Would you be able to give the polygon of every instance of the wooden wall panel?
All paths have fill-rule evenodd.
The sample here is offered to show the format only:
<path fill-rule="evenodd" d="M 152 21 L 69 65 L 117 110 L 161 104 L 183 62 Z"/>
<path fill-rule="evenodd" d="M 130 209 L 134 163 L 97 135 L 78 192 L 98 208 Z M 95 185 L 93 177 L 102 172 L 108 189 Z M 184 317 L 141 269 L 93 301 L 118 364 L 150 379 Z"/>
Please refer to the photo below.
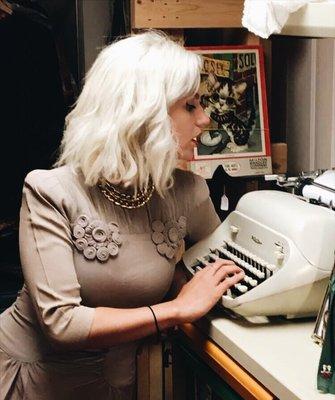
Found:
<path fill-rule="evenodd" d="M 244 1 L 242 0 L 143 0 L 132 0 L 132 28 L 136 29 L 153 27 L 156 28 L 203 28 L 226 27 L 241 27 L 241 20 Z"/>

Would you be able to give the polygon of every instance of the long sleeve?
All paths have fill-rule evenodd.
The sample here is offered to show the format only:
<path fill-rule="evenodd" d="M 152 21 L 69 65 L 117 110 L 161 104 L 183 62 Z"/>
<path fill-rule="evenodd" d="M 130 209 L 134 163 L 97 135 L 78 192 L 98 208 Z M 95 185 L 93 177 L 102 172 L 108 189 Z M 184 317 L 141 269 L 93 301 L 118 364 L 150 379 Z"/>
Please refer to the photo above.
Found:
<path fill-rule="evenodd" d="M 194 243 L 204 238 L 214 231 L 220 224 L 220 220 L 215 210 L 209 195 L 209 190 L 205 180 L 200 176 L 193 174 L 192 179 L 192 189 L 190 192 L 191 198 L 189 201 L 192 205 L 188 218 L 188 239 Z"/>
<path fill-rule="evenodd" d="M 39 171 L 34 171 L 27 176 L 24 184 L 22 204 L 20 218 L 20 253 L 23 272 L 26 284 L 39 321 L 42 329 L 51 342 L 58 346 L 75 347 L 81 346 L 87 337 L 93 320 L 94 309 L 81 305 L 80 289 L 73 261 L 73 247 L 71 241 L 71 234 L 70 223 L 66 215 L 66 202 L 61 185 L 55 176 L 46 176 Z"/>

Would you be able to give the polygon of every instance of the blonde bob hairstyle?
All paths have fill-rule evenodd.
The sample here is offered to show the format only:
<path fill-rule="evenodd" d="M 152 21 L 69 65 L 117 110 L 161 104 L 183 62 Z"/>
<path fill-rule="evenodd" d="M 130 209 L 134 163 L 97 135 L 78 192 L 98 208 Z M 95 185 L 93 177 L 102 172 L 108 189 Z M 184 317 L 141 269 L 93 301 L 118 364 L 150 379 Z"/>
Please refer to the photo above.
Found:
<path fill-rule="evenodd" d="M 127 187 L 132 186 L 135 190 L 146 188 L 151 177 L 159 194 L 163 196 L 165 191 L 173 184 L 173 171 L 176 167 L 178 144 L 171 130 L 171 121 L 168 113 L 169 107 L 182 98 L 194 95 L 199 87 L 202 62 L 201 57 L 178 44 L 160 31 L 149 31 L 133 35 L 113 43 L 102 50 L 87 75 L 83 89 L 74 108 L 66 118 L 66 125 L 61 147 L 61 153 L 56 166 L 69 165 L 76 171 L 82 171 L 87 185 L 94 186 L 100 180 L 104 180 Z"/>

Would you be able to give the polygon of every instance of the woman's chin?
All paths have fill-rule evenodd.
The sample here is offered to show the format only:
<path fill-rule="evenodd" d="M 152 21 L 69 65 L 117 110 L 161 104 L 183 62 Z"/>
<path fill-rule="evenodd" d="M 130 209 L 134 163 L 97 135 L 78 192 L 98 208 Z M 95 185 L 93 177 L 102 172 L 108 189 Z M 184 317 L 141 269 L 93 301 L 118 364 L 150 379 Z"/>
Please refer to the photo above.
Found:
<path fill-rule="evenodd" d="M 181 160 L 188 161 L 192 161 L 194 158 L 194 149 L 196 146 L 196 145 L 194 141 L 191 141 L 182 149 L 179 150 L 178 157 Z"/>
<path fill-rule="evenodd" d="M 181 160 L 188 161 L 192 161 L 194 157 L 193 150 L 191 151 L 185 151 L 185 150 L 181 152 L 178 155 L 178 159 Z"/>

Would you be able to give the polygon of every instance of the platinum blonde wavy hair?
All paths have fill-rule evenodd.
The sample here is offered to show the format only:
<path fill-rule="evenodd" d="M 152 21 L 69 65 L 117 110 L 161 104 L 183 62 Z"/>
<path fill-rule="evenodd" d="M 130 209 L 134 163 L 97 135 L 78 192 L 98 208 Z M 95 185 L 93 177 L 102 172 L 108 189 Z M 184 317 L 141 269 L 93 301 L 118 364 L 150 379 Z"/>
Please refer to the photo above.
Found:
<path fill-rule="evenodd" d="M 85 78 L 85 84 L 73 110 L 67 116 L 66 125 L 61 147 L 61 153 L 56 165 L 69 165 L 76 171 L 80 170 L 84 175 L 86 184 L 93 186 L 100 180 L 106 180 L 114 184 L 121 184 L 126 187 L 133 186 L 135 190 L 147 188 L 150 176 L 160 196 L 173 184 L 173 171 L 176 167 L 178 144 L 171 131 L 171 122 L 168 112 L 170 106 L 180 99 L 194 94 L 198 91 L 202 61 L 200 56 L 186 49 L 160 31 L 147 31 L 117 41 L 102 50 Z"/>

